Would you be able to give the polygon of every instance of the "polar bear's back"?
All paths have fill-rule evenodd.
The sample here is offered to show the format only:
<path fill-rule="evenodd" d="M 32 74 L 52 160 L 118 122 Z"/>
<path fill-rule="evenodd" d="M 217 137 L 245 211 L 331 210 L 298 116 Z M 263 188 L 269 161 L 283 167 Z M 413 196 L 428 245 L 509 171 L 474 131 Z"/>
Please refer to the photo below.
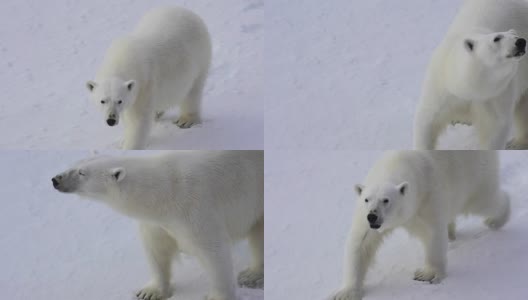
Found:
<path fill-rule="evenodd" d="M 499 168 L 497 153 L 494 151 L 431 151 L 430 155 L 433 159 L 436 171 L 436 179 L 435 186 L 442 194 L 442 198 L 449 203 L 448 209 L 450 219 L 458 215 L 467 213 L 467 207 L 469 202 L 474 203 L 479 201 L 479 195 L 492 195 L 499 189 L 498 166 Z"/>
<path fill-rule="evenodd" d="M 192 201 L 195 208 L 210 212 L 223 221 L 233 239 L 238 239 L 243 237 L 251 226 L 264 215 L 264 167 L 262 151 L 190 151 L 188 152 L 175 152 L 163 155 L 159 159 L 162 164 L 173 164 L 176 169 L 174 180 L 176 182 L 183 180 L 190 183 L 196 183 L 196 187 L 185 183 L 186 195 L 191 197 L 187 200 Z"/>
<path fill-rule="evenodd" d="M 498 180 L 498 159 L 496 151 L 431 151 L 427 153 L 432 159 L 434 167 L 441 177 L 445 177 L 448 184 L 452 187 L 462 186 L 466 190 L 480 188 L 484 183 L 489 184 Z"/>
<path fill-rule="evenodd" d="M 181 67 L 195 68 L 198 72 L 206 72 L 209 66 L 211 58 L 211 42 L 208 30 L 202 19 L 194 13 L 186 9 L 179 7 L 160 7 L 147 12 L 141 19 L 132 34 L 140 43 L 144 43 L 149 49 L 150 56 L 160 58 L 170 58 L 177 59 L 176 63 Z M 195 63 L 197 65 L 181 66 L 185 62 Z M 166 60 L 161 61 L 164 65 L 168 64 Z"/>
<path fill-rule="evenodd" d="M 199 43 L 205 45 L 210 43 L 209 34 L 206 26 L 202 19 L 192 11 L 179 7 L 160 7 L 151 10 L 143 16 L 137 25 L 133 33 L 134 35 L 154 42 L 175 45 L 182 43 L 190 44 L 191 47 L 195 43 Z"/>

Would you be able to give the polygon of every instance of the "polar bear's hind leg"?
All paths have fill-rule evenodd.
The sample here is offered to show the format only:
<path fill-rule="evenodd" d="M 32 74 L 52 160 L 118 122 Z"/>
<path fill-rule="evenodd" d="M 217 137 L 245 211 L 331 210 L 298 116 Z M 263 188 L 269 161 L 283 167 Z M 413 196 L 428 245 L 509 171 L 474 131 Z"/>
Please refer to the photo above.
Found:
<path fill-rule="evenodd" d="M 192 87 L 186 97 L 180 105 L 180 116 L 174 123 L 181 128 L 189 128 L 194 125 L 201 122 L 201 105 L 204 87 L 207 75 L 202 75 L 197 78 L 194 82 Z"/>
<path fill-rule="evenodd" d="M 510 214 L 510 202 L 509 195 L 503 191 L 499 191 L 499 200 L 495 208 L 494 213 L 485 219 L 484 223 L 491 229 L 498 229 L 502 227 L 509 220 Z"/>
<path fill-rule="evenodd" d="M 491 229 L 499 229 L 509 220 L 510 214 L 510 202 L 509 195 L 503 190 L 491 191 L 487 189 L 481 191 L 473 197 L 469 206 L 468 205 L 467 213 L 484 217 L 484 224 Z"/>
<path fill-rule="evenodd" d="M 247 287 L 252 288 L 258 288 L 262 289 L 264 286 L 264 224 L 263 219 L 254 225 L 249 234 L 248 238 L 252 256 L 252 265 L 247 269 L 239 273 L 238 278 L 238 282 L 239 286 Z"/>

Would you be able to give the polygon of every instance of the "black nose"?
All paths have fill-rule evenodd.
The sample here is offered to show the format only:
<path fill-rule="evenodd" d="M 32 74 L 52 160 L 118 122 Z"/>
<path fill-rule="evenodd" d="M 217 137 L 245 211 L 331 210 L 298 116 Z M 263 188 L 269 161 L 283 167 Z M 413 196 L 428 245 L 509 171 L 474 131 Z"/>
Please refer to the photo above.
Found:
<path fill-rule="evenodd" d="M 56 188 L 59 184 L 59 182 L 56 178 L 55 176 L 53 179 L 52 177 L 52 182 L 54 187 Z"/>
<path fill-rule="evenodd" d="M 524 38 L 521 38 L 517 39 L 517 40 L 515 44 L 518 49 L 522 51 L 524 51 L 526 46 L 526 40 Z"/>
<path fill-rule="evenodd" d="M 107 124 L 110 126 L 114 126 L 116 124 L 116 120 L 114 119 L 107 119 Z"/>
<path fill-rule="evenodd" d="M 378 219 L 377 215 L 373 214 L 369 214 L 368 213 L 367 218 L 370 223 L 372 223 L 376 222 L 377 218 Z"/>

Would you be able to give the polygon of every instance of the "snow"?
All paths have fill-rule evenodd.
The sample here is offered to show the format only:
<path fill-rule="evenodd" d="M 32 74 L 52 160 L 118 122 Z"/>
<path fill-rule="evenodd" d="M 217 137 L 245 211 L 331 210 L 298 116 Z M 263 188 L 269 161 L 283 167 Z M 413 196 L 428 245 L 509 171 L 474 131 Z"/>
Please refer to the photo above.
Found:
<path fill-rule="evenodd" d="M 96 0 L 90 1 L 54 0 L 45 2 L 32 0 L 7 0 L 2 2 L 0 13 L 0 83 L 1 100 L 0 107 L 0 149 L 115 149 L 119 147 L 123 131 L 123 126 L 110 127 L 105 124 L 103 115 L 95 105 L 88 100 L 89 94 L 84 83 L 93 78 L 107 48 L 112 40 L 131 31 L 142 15 L 150 8 L 167 4 L 184 6 L 198 13 L 208 25 L 213 41 L 213 61 L 204 96 L 204 123 L 187 130 L 180 129 L 168 120 L 156 125 L 151 136 L 149 149 L 262 149 L 264 130 L 263 106 L 264 102 L 263 83 L 263 35 L 263 0 L 217 0 L 183 1 Z"/>
<path fill-rule="evenodd" d="M 2 185 L 2 208 L 0 212 L 0 263 L 2 267 L 0 274 L 0 287 L 3 299 L 46 299 L 69 300 L 107 299 L 112 300 L 135 299 L 134 293 L 150 280 L 150 271 L 137 232 L 137 225 L 134 221 L 115 212 L 105 205 L 72 195 L 62 194 L 52 188 L 51 178 L 80 159 L 93 155 L 87 151 L 3 151 L 0 156 L 0 181 Z M 196 259 L 189 256 L 182 256 L 179 263 L 174 264 L 172 282 L 175 293 L 171 300 L 203 300 L 210 284 Z M 250 260 L 248 246 L 244 241 L 234 246 L 235 271 L 239 272 L 248 266 Z M 264 290 L 239 289 L 240 300 L 264 300 Z M 117 151 L 101 153 L 112 154 L 141 155 Z"/>
<path fill-rule="evenodd" d="M 356 196 L 354 185 L 361 182 L 369 169 L 382 152 L 312 150 L 308 151 L 266 151 L 266 172 L 265 176 L 266 194 L 265 210 L 266 214 L 266 300 L 282 300 L 325 299 L 340 286 L 345 242 L 352 220 Z M 412 280 L 414 270 L 420 267 L 424 258 L 422 247 L 416 239 L 410 237 L 402 230 L 396 232 L 386 240 L 380 249 L 374 266 L 367 275 L 365 300 L 415 299 L 464 300 L 523 299 L 528 292 L 526 281 L 522 275 L 528 267 L 526 231 L 528 231 L 528 204 L 525 197 L 528 192 L 528 152 L 501 151 L 501 182 L 505 190 L 509 192 L 512 203 L 511 221 L 500 231 L 491 231 L 484 226 L 480 218 L 460 218 L 458 223 L 457 240 L 449 244 L 447 277 L 441 284 L 433 285 Z"/>
<path fill-rule="evenodd" d="M 266 40 L 271 42 L 264 45 L 267 60 L 265 66 L 267 94 L 270 99 L 279 99 L 266 106 L 266 125 L 265 136 L 267 149 L 355 149 L 362 150 L 381 149 L 408 149 L 412 147 L 413 121 L 427 65 L 434 49 L 442 38 L 462 1 L 415 0 L 395 1 L 379 0 L 357 1 L 338 0 L 330 1 L 308 0 L 295 0 L 289 1 L 271 0 L 266 2 L 266 21 L 271 25 L 266 27 Z M 469 149 L 477 146 L 474 132 L 471 127 L 458 125 L 450 128 L 440 140 L 440 149 Z"/>

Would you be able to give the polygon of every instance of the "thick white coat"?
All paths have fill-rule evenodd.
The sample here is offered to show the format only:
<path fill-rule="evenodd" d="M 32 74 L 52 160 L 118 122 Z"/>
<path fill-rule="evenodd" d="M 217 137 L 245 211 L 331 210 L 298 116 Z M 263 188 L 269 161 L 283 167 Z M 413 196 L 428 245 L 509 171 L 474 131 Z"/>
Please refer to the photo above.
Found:
<path fill-rule="evenodd" d="M 143 149 L 147 144 L 147 138 L 154 121 L 167 110 L 176 106 L 180 106 L 180 117 L 175 123 L 181 127 L 186 128 L 200 121 L 202 93 L 210 65 L 212 52 L 210 37 L 205 24 L 197 15 L 187 9 L 176 7 L 160 7 L 145 14 L 133 32 L 112 42 L 97 73 L 95 81 L 88 81 L 88 87 L 92 92 L 92 100 L 104 110 L 105 118 L 114 118 L 118 122 L 122 112 L 125 129 L 124 149 Z M 100 100 L 105 100 L 104 105 Z M 133 83 L 130 87 L 127 83 Z"/>
<path fill-rule="evenodd" d="M 345 252 L 343 287 L 330 298 L 334 300 L 357 300 L 363 298 L 363 282 L 377 250 L 383 239 L 396 228 L 403 228 L 423 242 L 425 253 L 425 266 L 415 272 L 415 280 L 438 283 L 446 276 L 448 238 L 455 239 L 455 220 L 458 215 L 470 214 L 484 217 L 486 226 L 494 229 L 499 228 L 507 222 L 510 212 L 509 197 L 499 186 L 497 154 L 493 151 L 397 151 L 386 153 L 371 169 L 362 185 L 358 185 L 359 196 L 354 215 L 353 223 Z M 382 220 L 380 229 L 371 229 L 367 216 L 374 211 Z"/>
<path fill-rule="evenodd" d="M 509 147 L 521 147 L 528 146 L 528 104 L 524 95 L 528 86 L 528 60 L 515 58 L 503 59 L 504 52 L 515 46 L 516 37 L 528 39 L 528 2 L 523 0 L 466 0 L 453 21 L 445 37 L 432 56 L 423 86 L 421 100 L 417 109 L 414 127 L 414 149 L 435 149 L 438 137 L 449 124 L 460 122 L 474 125 L 477 131 L 480 143 L 479 149 L 505 150 L 514 119 L 515 109 L 516 138 Z M 476 49 L 473 57 L 468 55 L 464 44 L 466 40 L 474 40 Z M 500 34 L 505 37 L 496 44 L 494 38 Z M 499 48 L 495 53 L 494 46 Z M 481 59 L 472 59 L 479 56 Z"/>
<path fill-rule="evenodd" d="M 173 256 L 180 252 L 196 256 L 209 276 L 212 287 L 207 300 L 235 300 L 236 286 L 230 249 L 231 243 L 243 238 L 248 238 L 253 258 L 251 267 L 240 273 L 238 280 L 240 285 L 252 287 L 262 287 L 264 278 L 263 237 L 264 208 L 263 181 L 263 151 L 176 151 L 154 156 L 130 157 L 101 157 L 81 162 L 54 178 L 60 181 L 58 189 L 64 192 L 70 192 L 101 201 L 122 213 L 139 221 L 142 236 L 153 274 L 153 281 L 137 293 L 139 299 L 165 299 L 171 295 L 170 284 L 170 270 Z"/>

